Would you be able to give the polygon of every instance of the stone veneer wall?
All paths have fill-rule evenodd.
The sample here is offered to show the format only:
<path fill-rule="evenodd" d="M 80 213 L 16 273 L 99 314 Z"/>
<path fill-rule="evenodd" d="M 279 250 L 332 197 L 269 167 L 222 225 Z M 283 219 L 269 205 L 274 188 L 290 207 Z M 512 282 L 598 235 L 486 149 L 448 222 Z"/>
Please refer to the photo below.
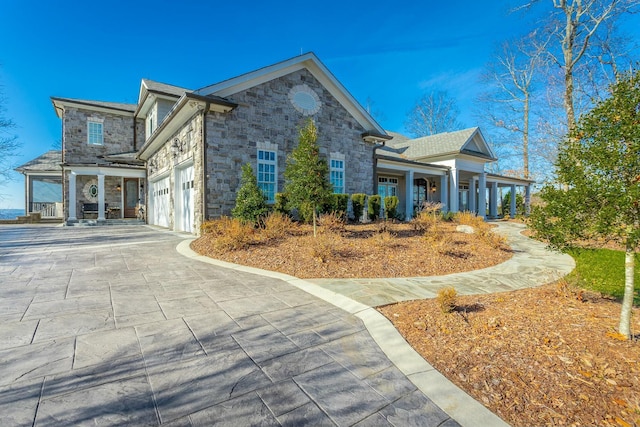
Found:
<path fill-rule="evenodd" d="M 298 131 L 307 118 L 297 111 L 288 100 L 289 90 L 296 85 L 305 84 L 315 91 L 322 104 L 320 110 L 312 116 L 318 129 L 318 142 L 321 148 L 321 154 L 328 159 L 331 152 L 345 154 L 345 192 L 373 194 L 373 175 L 374 171 L 373 150 L 376 145 L 363 142 L 361 134 L 365 131 L 348 112 L 308 71 L 303 69 L 230 96 L 230 100 L 240 105 L 229 114 L 211 113 L 207 115 L 207 218 L 230 214 L 235 205 L 236 193 L 240 182 L 242 165 L 249 162 L 256 171 L 256 143 L 269 143 L 278 145 L 278 192 L 282 192 L 284 187 L 284 173 L 287 155 L 298 145 Z"/>
<path fill-rule="evenodd" d="M 160 149 L 149 158 L 147 165 L 155 164 L 155 168 L 147 167 L 148 178 L 149 182 L 168 176 L 170 177 L 170 209 L 169 228 L 174 229 L 175 225 L 175 188 L 176 178 L 175 173 L 176 169 L 193 162 L 194 170 L 194 216 L 193 229 L 198 235 L 203 218 L 202 205 L 201 201 L 202 197 L 202 113 L 198 112 L 179 129 L 175 134 L 170 137 Z M 184 148 L 183 152 L 174 157 L 174 153 L 171 147 L 175 137 L 184 143 Z M 151 187 L 150 183 L 147 187 L 147 194 Z"/>
<path fill-rule="evenodd" d="M 64 114 L 63 162 L 70 164 L 83 163 L 107 163 L 97 157 L 103 155 L 133 151 L 133 114 L 127 116 L 67 107 Z M 91 118 L 103 119 L 103 132 L 104 142 L 103 146 L 95 145 L 89 145 L 87 141 L 87 121 Z"/>
<path fill-rule="evenodd" d="M 122 184 L 122 178 L 119 177 L 105 176 L 105 180 L 104 184 L 105 190 L 105 203 L 110 207 L 122 207 L 122 188 L 118 192 L 117 186 Z M 97 203 L 97 201 L 94 202 L 87 199 L 83 192 L 85 185 L 94 179 L 97 185 L 97 176 L 93 175 L 78 175 L 76 178 L 76 212 L 78 220 L 83 218 L 82 211 L 83 203 Z M 69 197 L 68 192 L 65 191 L 64 196 L 65 218 L 68 218 Z M 68 170 L 65 174 L 65 181 L 68 186 L 69 174 Z M 121 215 L 123 213 L 121 209 Z"/>

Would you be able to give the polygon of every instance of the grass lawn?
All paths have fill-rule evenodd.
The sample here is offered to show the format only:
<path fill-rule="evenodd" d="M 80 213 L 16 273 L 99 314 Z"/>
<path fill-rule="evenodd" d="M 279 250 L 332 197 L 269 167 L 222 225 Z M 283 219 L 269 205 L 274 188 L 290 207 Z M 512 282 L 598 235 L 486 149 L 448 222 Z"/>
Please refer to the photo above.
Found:
<path fill-rule="evenodd" d="M 574 249 L 568 253 L 575 259 L 576 265 L 576 269 L 567 277 L 571 282 L 575 282 L 578 286 L 603 293 L 619 299 L 623 298 L 625 275 L 625 255 L 623 251 L 619 251 L 607 249 Z M 634 305 L 640 306 L 640 254 L 636 254 L 635 283 Z"/>

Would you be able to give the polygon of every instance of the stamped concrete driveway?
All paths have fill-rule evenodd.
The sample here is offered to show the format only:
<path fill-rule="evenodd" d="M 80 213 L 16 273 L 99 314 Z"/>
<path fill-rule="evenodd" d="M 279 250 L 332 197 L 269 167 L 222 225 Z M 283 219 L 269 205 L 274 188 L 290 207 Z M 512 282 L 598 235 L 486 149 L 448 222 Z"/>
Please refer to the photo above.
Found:
<path fill-rule="evenodd" d="M 84 228 L 0 226 L 0 424 L 13 426 L 72 425 L 395 425 L 448 426 L 459 425 L 413 385 L 385 356 L 358 318 L 279 279 L 227 269 L 183 257 L 176 252 L 176 246 L 185 236 L 144 227 Z"/>

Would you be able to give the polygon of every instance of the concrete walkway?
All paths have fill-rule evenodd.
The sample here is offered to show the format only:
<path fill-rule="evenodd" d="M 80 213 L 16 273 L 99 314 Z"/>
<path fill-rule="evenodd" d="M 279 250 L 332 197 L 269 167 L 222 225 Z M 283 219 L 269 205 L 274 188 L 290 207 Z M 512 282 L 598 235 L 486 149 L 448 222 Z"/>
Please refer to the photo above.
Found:
<path fill-rule="evenodd" d="M 503 234 L 514 251 L 513 257 L 504 263 L 484 269 L 440 276 L 405 278 L 377 279 L 312 279 L 308 281 L 371 307 L 402 301 L 435 297 L 439 289 L 452 285 L 459 294 L 466 295 L 509 291 L 537 286 L 555 281 L 571 272 L 576 267 L 573 258 L 565 254 L 549 252 L 545 245 L 520 234 L 525 228 L 523 224 L 508 222 L 494 222 L 498 227 L 498 233 Z"/>
<path fill-rule="evenodd" d="M 143 227 L 86 227 L 4 226 L 0 228 L 0 418 L 2 426 L 97 425 L 241 426 L 246 425 L 383 425 L 456 426 L 462 424 L 504 425 L 501 420 L 472 400 L 459 421 L 422 392 L 415 384 L 417 376 L 410 380 L 378 346 L 361 319 L 373 310 L 341 297 L 349 312 L 301 290 L 308 287 L 323 295 L 329 292 L 306 282 L 216 266 L 191 253 L 189 257 L 178 254 L 176 247 L 188 252 L 187 236 Z M 438 378 L 430 379 L 433 369 L 415 373 L 433 387 L 441 387 Z"/>
<path fill-rule="evenodd" d="M 496 266 L 480 270 L 443 276 L 387 279 L 299 279 L 285 274 L 233 264 L 200 256 L 189 248 L 190 239 L 178 245 L 178 251 L 184 255 L 203 262 L 244 272 L 250 272 L 282 280 L 300 289 L 350 313 L 362 320 L 367 330 L 388 358 L 418 389 L 462 426 L 508 426 L 502 420 L 451 382 L 427 362 L 409 345 L 388 320 L 372 307 L 400 301 L 435 297 L 439 288 L 453 285 L 460 294 L 476 294 L 501 292 L 537 286 L 555 281 L 575 269 L 575 262 L 570 256 L 548 251 L 545 245 L 523 236 L 524 225 L 510 222 L 496 222 L 499 232 L 505 236 L 514 253 L 512 259 Z"/>
<path fill-rule="evenodd" d="M 229 264 L 200 256 L 189 250 L 189 236 L 142 227 L 108 228 L 1 227 L 0 238 L 0 417 L 6 425 L 213 425 L 336 425 L 505 426 L 504 422 L 450 382 L 413 351 L 393 327 L 372 305 L 435 295 L 438 286 L 453 284 L 462 293 L 499 291 L 538 284 L 569 272 L 573 263 L 518 235 L 517 224 L 500 224 L 518 253 L 506 264 L 477 272 L 438 277 L 380 281 L 307 281 L 277 273 Z M 365 287 L 366 292 L 353 292 L 355 286 Z"/>

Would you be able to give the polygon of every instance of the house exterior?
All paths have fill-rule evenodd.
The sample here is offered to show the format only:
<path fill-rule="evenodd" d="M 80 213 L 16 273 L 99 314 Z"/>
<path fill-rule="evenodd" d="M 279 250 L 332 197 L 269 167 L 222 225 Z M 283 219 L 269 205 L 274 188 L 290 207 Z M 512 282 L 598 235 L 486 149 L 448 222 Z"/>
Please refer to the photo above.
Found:
<path fill-rule="evenodd" d="M 64 219 L 70 224 L 89 218 L 99 221 L 146 217 L 147 223 L 179 231 L 197 233 L 204 220 L 230 214 L 234 206 L 243 163 L 250 163 L 257 175 L 258 183 L 271 203 L 284 186 L 283 175 L 287 156 L 297 145 L 299 128 L 310 118 L 318 128 L 320 151 L 330 166 L 330 179 L 336 192 L 395 195 L 401 199 L 401 211 L 408 220 L 425 200 L 441 202 L 447 211 L 474 210 L 484 217 L 488 199 L 490 215 L 497 214 L 492 208 L 497 202 L 497 191 L 500 186 L 523 186 L 528 189 L 531 182 L 486 174 L 485 164 L 497 160 L 478 128 L 416 139 L 385 131 L 352 96 L 312 52 L 216 84 L 193 90 L 142 79 L 137 105 L 53 97 L 52 101 L 57 115 L 62 120 L 63 140 L 60 161 Z"/>

